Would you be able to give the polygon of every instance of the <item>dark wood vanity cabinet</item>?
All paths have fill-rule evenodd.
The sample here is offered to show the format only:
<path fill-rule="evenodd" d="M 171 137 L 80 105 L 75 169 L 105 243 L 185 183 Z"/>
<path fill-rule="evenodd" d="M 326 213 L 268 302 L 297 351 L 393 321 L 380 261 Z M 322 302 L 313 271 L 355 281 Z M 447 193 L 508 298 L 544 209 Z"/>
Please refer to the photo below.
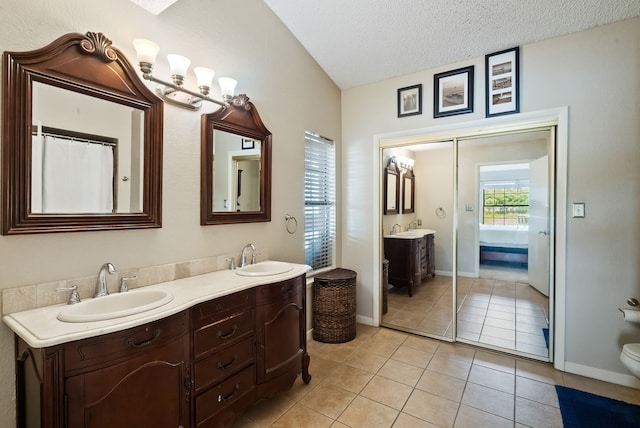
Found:
<path fill-rule="evenodd" d="M 421 284 L 422 280 L 435 275 L 434 246 L 434 234 L 429 234 L 422 237 L 410 239 L 400 238 L 392 238 L 388 237 L 384 238 L 384 257 L 389 260 L 388 279 L 388 283 L 396 287 L 406 287 L 409 295 L 412 296 L 414 288 Z"/>
<path fill-rule="evenodd" d="M 31 348 L 16 336 L 17 366 L 17 427 L 71 428 L 80 427 L 158 427 L 177 428 L 228 427 L 251 405 L 289 387 L 300 373 L 307 384 L 311 377 L 308 372 L 309 358 L 306 347 L 306 278 L 304 274 L 293 279 L 255 287 L 202 303 L 170 317 L 129 329 L 46 348 Z"/>
<path fill-rule="evenodd" d="M 170 427 L 188 427 L 190 423 L 189 325 L 187 313 L 181 313 L 170 317 L 123 331 L 76 341 L 45 349 L 31 349 L 19 339 L 17 345 L 18 357 L 17 384 L 17 419 L 19 427 L 134 427 L 147 426 Z"/>

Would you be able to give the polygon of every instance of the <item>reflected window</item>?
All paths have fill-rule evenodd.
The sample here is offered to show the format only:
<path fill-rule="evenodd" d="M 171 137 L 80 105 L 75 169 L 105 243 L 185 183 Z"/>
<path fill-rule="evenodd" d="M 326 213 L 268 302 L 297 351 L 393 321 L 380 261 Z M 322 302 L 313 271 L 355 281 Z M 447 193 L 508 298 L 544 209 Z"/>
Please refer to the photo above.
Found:
<path fill-rule="evenodd" d="M 492 165 L 480 167 L 480 178 L 482 194 L 482 224 L 496 226 L 522 226 L 528 224 L 529 210 L 529 193 L 528 164 L 524 163 L 514 164 Z"/>

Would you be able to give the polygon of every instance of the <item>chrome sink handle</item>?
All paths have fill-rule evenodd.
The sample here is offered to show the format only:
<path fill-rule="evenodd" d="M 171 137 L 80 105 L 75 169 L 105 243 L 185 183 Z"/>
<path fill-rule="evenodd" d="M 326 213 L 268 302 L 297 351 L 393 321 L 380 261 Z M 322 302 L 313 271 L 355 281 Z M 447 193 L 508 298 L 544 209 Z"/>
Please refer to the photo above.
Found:
<path fill-rule="evenodd" d="M 74 285 L 70 287 L 60 287 L 56 289 L 57 292 L 70 291 L 71 291 L 69 298 L 67 302 L 68 305 L 79 303 L 81 302 L 81 299 L 77 290 L 78 286 Z"/>
<path fill-rule="evenodd" d="M 127 281 L 137 279 L 137 276 L 135 275 L 128 277 L 122 277 L 120 281 L 119 293 L 120 292 L 126 292 L 129 290 L 128 286 Z"/>

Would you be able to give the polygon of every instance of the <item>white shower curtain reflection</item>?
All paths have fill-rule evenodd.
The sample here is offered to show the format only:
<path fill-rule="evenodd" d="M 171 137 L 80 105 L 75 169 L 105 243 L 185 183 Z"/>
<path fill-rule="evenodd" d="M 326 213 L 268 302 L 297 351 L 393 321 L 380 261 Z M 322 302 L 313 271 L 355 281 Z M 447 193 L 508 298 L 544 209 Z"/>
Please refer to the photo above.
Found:
<path fill-rule="evenodd" d="M 42 144 L 41 169 L 41 213 L 111 213 L 113 208 L 113 182 L 114 164 L 113 151 L 111 147 L 106 145 L 70 140 L 46 135 Z M 39 187 L 36 183 L 39 173 L 37 165 L 39 156 L 35 154 L 41 138 L 34 138 L 33 174 L 34 184 L 32 191 L 32 212 L 37 212 Z"/>

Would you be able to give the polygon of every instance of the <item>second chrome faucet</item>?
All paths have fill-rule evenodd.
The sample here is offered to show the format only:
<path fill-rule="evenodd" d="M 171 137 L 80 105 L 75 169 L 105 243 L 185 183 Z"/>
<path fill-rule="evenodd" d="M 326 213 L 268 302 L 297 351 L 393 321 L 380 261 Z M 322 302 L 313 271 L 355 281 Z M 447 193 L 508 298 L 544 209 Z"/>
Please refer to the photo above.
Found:
<path fill-rule="evenodd" d="M 252 253 L 251 264 L 255 264 L 256 262 L 256 248 L 254 244 L 252 243 L 248 243 L 250 244 L 245 245 L 242 251 L 241 260 L 241 266 L 239 267 L 244 267 L 247 263 L 246 258 L 247 254 L 246 254 L 248 249 L 251 249 Z"/>
<path fill-rule="evenodd" d="M 94 298 L 108 295 L 107 282 L 107 274 L 111 275 L 116 273 L 116 269 L 112 263 L 107 262 L 102 265 L 99 271 L 96 283 Z"/>

